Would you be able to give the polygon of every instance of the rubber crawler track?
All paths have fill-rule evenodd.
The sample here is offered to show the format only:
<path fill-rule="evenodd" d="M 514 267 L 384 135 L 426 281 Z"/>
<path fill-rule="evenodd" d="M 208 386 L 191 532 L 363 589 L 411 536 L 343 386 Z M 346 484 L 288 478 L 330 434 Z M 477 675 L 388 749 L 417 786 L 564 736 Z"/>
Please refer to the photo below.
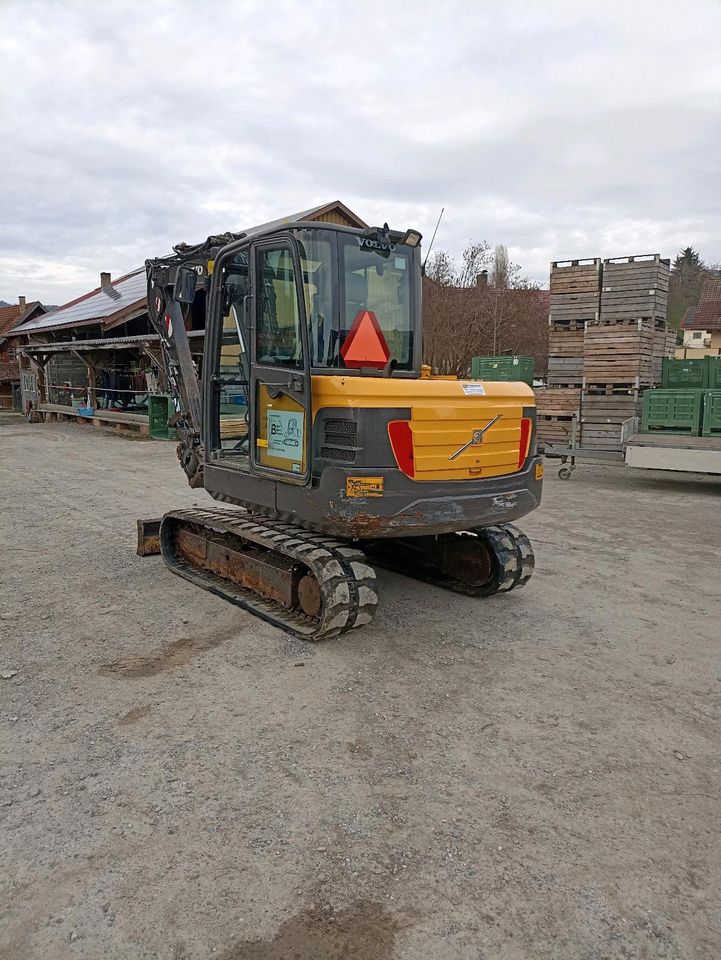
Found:
<path fill-rule="evenodd" d="M 535 561 L 533 550 L 529 540 L 515 525 L 509 523 L 475 530 L 476 535 L 486 542 L 491 549 L 494 560 L 494 576 L 488 586 L 488 593 L 476 593 L 475 595 L 486 596 L 494 593 L 505 592 L 522 587 L 529 581 L 534 571 Z"/>
<path fill-rule="evenodd" d="M 236 511 L 197 508 L 170 512 L 163 517 L 160 530 L 160 546 L 165 562 L 173 572 L 241 607 L 272 624 L 300 638 L 313 641 L 332 638 L 371 621 L 375 613 L 378 600 L 375 573 L 362 551 L 348 544 L 320 535 L 315 535 L 301 528 L 281 521 L 252 516 Z M 315 577 L 321 589 L 321 613 L 317 619 L 304 616 L 301 612 L 289 610 L 272 600 L 259 596 L 249 589 L 221 579 L 196 568 L 174 550 L 174 531 L 185 526 L 201 527 L 210 532 L 234 536 L 247 543 L 268 549 L 305 565 Z"/>
<path fill-rule="evenodd" d="M 444 535 L 438 538 L 439 548 L 437 552 L 425 557 L 419 562 L 414 560 L 413 552 L 403 549 L 404 540 L 375 541 L 369 550 L 369 558 L 377 565 L 455 592 L 475 597 L 487 597 L 522 587 L 530 580 L 534 569 L 534 554 L 529 539 L 514 525 L 509 523 Z M 444 548 L 456 542 L 467 546 L 469 538 L 477 539 L 479 548 L 490 553 L 491 575 L 487 582 L 481 585 L 451 575 L 443 564 Z"/>

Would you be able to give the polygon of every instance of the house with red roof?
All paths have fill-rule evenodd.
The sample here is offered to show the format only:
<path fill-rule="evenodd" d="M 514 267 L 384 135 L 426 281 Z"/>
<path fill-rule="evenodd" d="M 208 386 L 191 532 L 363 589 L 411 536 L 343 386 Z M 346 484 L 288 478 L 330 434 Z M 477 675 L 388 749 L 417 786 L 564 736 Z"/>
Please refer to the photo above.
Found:
<path fill-rule="evenodd" d="M 24 323 L 43 315 L 47 309 L 38 301 L 27 302 L 25 297 L 20 296 L 17 303 L 0 307 L 0 409 L 21 409 L 20 392 L 20 367 L 17 354 L 18 334 L 13 332 Z"/>
<path fill-rule="evenodd" d="M 681 323 L 684 336 L 683 345 L 685 358 L 689 358 L 693 355 L 691 351 L 699 350 L 704 354 L 721 355 L 721 277 L 709 277 L 704 281 L 697 306 L 687 309 Z"/>

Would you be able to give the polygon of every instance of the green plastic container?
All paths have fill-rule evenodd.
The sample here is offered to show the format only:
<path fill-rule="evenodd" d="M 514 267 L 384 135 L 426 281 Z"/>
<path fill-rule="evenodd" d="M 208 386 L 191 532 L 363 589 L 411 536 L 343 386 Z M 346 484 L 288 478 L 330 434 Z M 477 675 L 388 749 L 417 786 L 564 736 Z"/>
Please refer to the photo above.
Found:
<path fill-rule="evenodd" d="M 705 358 L 697 359 L 683 359 L 663 358 L 662 369 L 662 387 L 666 389 L 706 389 L 708 385 L 708 374 L 709 368 Z"/>
<path fill-rule="evenodd" d="M 151 438 L 166 440 L 177 440 L 177 433 L 175 429 L 168 426 L 168 420 L 175 412 L 175 407 L 171 398 L 166 395 L 149 395 L 148 400 L 149 431 Z"/>
<path fill-rule="evenodd" d="M 498 356 L 496 357 L 472 357 L 471 374 L 473 379 L 493 381 L 520 381 L 533 386 L 533 358 L 518 356 Z"/>
<path fill-rule="evenodd" d="M 702 436 L 721 436 L 721 388 L 706 391 L 704 397 L 702 431 Z"/>
<path fill-rule="evenodd" d="M 721 356 L 706 356 L 705 360 L 708 369 L 707 374 L 707 388 L 710 390 L 721 390 Z"/>
<path fill-rule="evenodd" d="M 658 389 L 653 389 L 645 392 L 642 399 L 641 433 L 659 433 L 680 434 L 700 436 L 704 395 L 704 390 Z"/>

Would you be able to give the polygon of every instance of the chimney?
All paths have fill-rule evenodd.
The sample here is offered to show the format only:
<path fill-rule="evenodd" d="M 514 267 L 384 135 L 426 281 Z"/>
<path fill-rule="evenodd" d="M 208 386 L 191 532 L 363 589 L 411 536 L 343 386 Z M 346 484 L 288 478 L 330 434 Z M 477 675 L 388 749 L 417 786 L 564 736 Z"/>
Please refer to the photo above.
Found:
<path fill-rule="evenodd" d="M 101 288 L 108 287 L 112 285 L 111 278 L 111 274 L 108 272 L 101 272 L 100 277 L 100 284 Z"/>
<path fill-rule="evenodd" d="M 20 313 L 23 314 L 26 308 L 26 300 L 25 296 L 19 296 L 18 301 L 20 309 Z"/>
<path fill-rule="evenodd" d="M 476 286 L 481 287 L 486 287 L 488 282 L 488 271 L 483 269 L 476 277 Z"/>

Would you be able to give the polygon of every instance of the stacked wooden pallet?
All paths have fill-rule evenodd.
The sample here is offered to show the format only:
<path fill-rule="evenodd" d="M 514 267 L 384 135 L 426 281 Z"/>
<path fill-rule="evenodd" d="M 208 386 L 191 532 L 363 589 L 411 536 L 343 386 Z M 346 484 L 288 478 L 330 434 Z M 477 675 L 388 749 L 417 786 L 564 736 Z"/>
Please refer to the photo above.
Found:
<path fill-rule="evenodd" d="M 600 306 L 601 316 L 607 320 L 632 320 L 640 318 L 666 320 L 667 303 L 670 272 L 669 260 L 660 258 L 656 255 L 604 259 Z"/>
<path fill-rule="evenodd" d="M 581 384 L 583 376 L 583 350 L 585 322 L 580 319 L 562 324 L 556 323 L 550 324 L 549 335 L 548 384 L 555 386 L 566 386 L 575 387 Z"/>
<path fill-rule="evenodd" d="M 598 257 L 584 260 L 558 261 L 552 262 L 550 277 L 550 325 L 561 325 L 572 322 L 598 318 L 601 274 L 601 262 Z"/>
<path fill-rule="evenodd" d="M 654 337 L 653 360 L 652 380 L 654 384 L 660 384 L 662 380 L 663 357 L 673 357 L 675 353 L 676 343 L 676 330 L 672 328 L 668 328 L 665 321 L 656 320 L 654 324 Z"/>
<path fill-rule="evenodd" d="M 570 441 L 572 419 L 578 416 L 583 373 L 584 338 L 586 321 L 598 319 L 601 275 L 601 259 L 593 258 L 585 260 L 558 261 L 551 263 L 550 278 L 550 292 L 548 389 L 537 391 L 538 430 L 540 442 L 564 444 Z"/>
<path fill-rule="evenodd" d="M 538 439 L 540 443 L 561 445 L 570 442 L 573 418 L 579 414 L 581 388 L 551 388 L 536 388 L 537 421 Z"/>
<path fill-rule="evenodd" d="M 667 330 L 665 318 L 670 264 L 658 255 L 617 258 L 553 262 L 551 266 L 548 389 L 536 391 L 539 439 L 547 443 L 562 443 L 570 438 L 573 416 L 577 417 L 581 426 L 576 440 L 583 446 L 620 450 L 622 423 L 639 414 L 641 389 L 660 382 L 662 358 L 673 353 L 676 332 Z"/>
<path fill-rule="evenodd" d="M 600 320 L 586 324 L 584 344 L 584 378 L 581 405 L 581 421 L 580 444 L 585 447 L 618 450 L 622 448 L 622 426 L 625 421 L 640 415 L 640 391 L 660 381 L 662 360 L 676 334 L 667 332 L 665 318 L 622 319 L 606 316 L 602 308 Z"/>
<path fill-rule="evenodd" d="M 611 450 L 621 450 L 621 435 L 624 422 L 631 418 L 641 416 L 641 402 L 639 392 L 634 390 L 623 393 L 595 393 L 584 391 L 581 401 L 579 443 L 584 447 Z"/>
<path fill-rule="evenodd" d="M 601 319 L 587 322 L 585 331 L 583 362 L 583 388 L 607 392 L 612 392 L 624 389 L 637 389 L 642 386 L 651 385 L 653 381 L 655 333 L 653 319 L 607 319 L 602 315 Z"/>

